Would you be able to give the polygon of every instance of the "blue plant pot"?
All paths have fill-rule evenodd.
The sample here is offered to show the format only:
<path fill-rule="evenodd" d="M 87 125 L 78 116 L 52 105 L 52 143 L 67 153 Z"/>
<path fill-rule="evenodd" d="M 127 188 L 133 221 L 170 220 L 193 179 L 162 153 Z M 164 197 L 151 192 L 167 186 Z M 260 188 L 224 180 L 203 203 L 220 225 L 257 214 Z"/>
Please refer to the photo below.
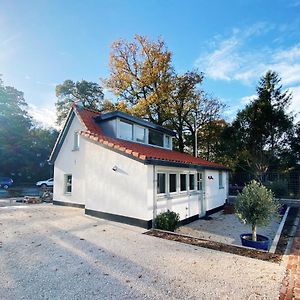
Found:
<path fill-rule="evenodd" d="M 285 204 L 283 205 L 279 208 L 279 213 L 280 215 L 284 215 L 287 208 L 287 205 Z"/>
<path fill-rule="evenodd" d="M 243 247 L 244 246 L 267 251 L 269 248 L 269 238 L 262 235 L 257 235 L 257 241 L 252 241 L 252 235 L 251 233 L 249 234 L 241 234 L 240 236 Z"/>

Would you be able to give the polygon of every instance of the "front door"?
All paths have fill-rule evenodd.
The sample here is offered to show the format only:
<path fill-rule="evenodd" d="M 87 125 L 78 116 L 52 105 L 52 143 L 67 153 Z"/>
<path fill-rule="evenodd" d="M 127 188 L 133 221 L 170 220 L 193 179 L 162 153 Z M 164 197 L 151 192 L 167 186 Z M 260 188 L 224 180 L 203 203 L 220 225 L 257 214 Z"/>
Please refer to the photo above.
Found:
<path fill-rule="evenodd" d="M 204 172 L 199 172 L 201 171 L 197 172 L 197 187 L 198 193 L 199 213 L 199 217 L 201 217 L 205 216 L 206 212 L 206 208 L 205 193 L 205 189 Z"/>

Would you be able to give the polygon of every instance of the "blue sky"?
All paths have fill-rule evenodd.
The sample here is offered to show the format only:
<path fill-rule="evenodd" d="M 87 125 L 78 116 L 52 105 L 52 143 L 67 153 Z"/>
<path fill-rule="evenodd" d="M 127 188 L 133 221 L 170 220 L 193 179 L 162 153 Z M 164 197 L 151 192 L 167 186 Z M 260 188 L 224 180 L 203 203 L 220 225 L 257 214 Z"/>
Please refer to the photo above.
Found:
<path fill-rule="evenodd" d="M 223 100 L 228 106 L 223 116 L 229 121 L 233 118 L 237 110 L 243 108 L 255 94 L 255 86 L 260 76 L 268 69 L 277 70 L 283 79 L 284 88 L 288 88 L 295 94 L 291 109 L 296 112 L 300 110 L 300 0 L 258 0 L 222 1 L 160 0 L 136 1 L 132 0 L 106 1 L 77 0 L 69 1 L 44 0 L 26 1 L 0 0 L 0 70 L 5 84 L 11 85 L 24 92 L 31 114 L 38 120 L 46 124 L 53 124 L 55 120 L 55 86 L 67 79 L 78 80 L 83 79 L 99 82 L 99 78 L 107 77 L 110 47 L 113 41 L 120 38 L 131 40 L 136 33 L 155 39 L 161 36 L 173 54 L 173 63 L 178 73 L 197 68 L 205 73 L 204 89 Z"/>

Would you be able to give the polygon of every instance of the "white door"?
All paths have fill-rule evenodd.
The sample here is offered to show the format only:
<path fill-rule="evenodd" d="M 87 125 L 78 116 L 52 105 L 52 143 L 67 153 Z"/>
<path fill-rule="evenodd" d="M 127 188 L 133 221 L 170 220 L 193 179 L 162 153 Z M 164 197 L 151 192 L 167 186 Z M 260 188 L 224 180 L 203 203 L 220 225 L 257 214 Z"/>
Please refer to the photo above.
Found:
<path fill-rule="evenodd" d="M 197 172 L 197 188 L 199 195 L 198 194 L 199 200 L 198 198 L 199 208 L 199 217 L 201 217 L 205 216 L 206 212 L 206 208 L 205 193 L 205 185 L 204 176 L 204 172 Z"/>

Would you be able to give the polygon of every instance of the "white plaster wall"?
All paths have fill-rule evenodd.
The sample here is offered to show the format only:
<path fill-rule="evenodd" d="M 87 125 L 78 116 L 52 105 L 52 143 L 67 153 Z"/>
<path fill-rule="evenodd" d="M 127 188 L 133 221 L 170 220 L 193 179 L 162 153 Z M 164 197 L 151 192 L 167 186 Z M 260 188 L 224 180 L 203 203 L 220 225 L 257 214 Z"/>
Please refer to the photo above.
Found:
<path fill-rule="evenodd" d="M 54 166 L 54 182 L 53 199 L 57 201 L 70 202 L 68 203 L 84 204 L 85 200 L 85 187 L 84 180 L 85 182 L 84 165 L 84 158 L 85 154 L 81 135 L 80 138 L 80 145 L 79 150 L 73 151 L 74 141 L 74 132 L 79 131 L 84 129 L 83 125 L 79 121 L 77 116 L 75 116 L 70 127 L 63 144 L 55 161 Z M 64 185 L 64 174 L 72 174 L 72 194 L 65 194 Z"/>
<path fill-rule="evenodd" d="M 159 212 L 164 212 L 168 210 L 178 213 L 179 213 L 180 217 L 180 220 L 182 220 L 199 214 L 199 199 L 198 194 L 194 194 L 190 196 L 184 195 L 180 196 L 171 198 L 164 198 L 158 199 L 157 204 L 157 214 L 161 213 Z"/>
<path fill-rule="evenodd" d="M 227 197 L 228 189 L 228 182 L 227 178 L 228 176 L 228 172 L 224 171 L 223 172 L 223 184 L 224 188 L 219 189 L 219 171 L 217 170 L 205 170 L 204 176 L 205 178 L 205 194 L 206 210 L 210 210 L 220 206 L 224 204 Z M 208 179 L 209 176 L 212 176 L 213 179 Z"/>
<path fill-rule="evenodd" d="M 85 173 L 86 209 L 109 213 L 119 215 L 146 220 L 152 219 L 152 207 L 147 207 L 148 185 L 148 166 L 136 161 L 121 154 L 115 152 L 89 140 L 82 138 L 86 152 Z M 112 170 L 113 166 L 117 166 L 117 171 Z"/>
<path fill-rule="evenodd" d="M 108 149 L 83 137 L 80 137 L 80 148 L 77 152 L 73 150 L 74 136 L 75 131 L 85 130 L 84 128 L 76 116 L 75 116 L 54 165 L 54 200 L 85 205 L 87 209 L 136 218 L 144 220 L 149 220 L 153 218 L 153 203 L 156 203 L 155 212 L 157 214 L 169 209 L 180 214 L 180 219 L 184 219 L 201 213 L 201 200 L 202 196 L 201 192 L 186 192 L 175 195 L 169 195 L 164 197 L 156 195 L 156 175 L 154 176 L 153 170 L 158 171 L 184 172 L 189 173 L 197 170 L 180 168 L 145 165 L 132 159 Z M 204 170 L 203 182 L 205 193 L 205 208 L 208 210 L 215 208 L 224 204 L 228 191 L 228 172 L 223 171 L 223 178 L 224 188 L 219 190 L 219 184 L 218 171 L 212 170 Z M 64 192 L 64 174 L 72 174 L 72 193 L 69 195 Z M 119 169 L 115 172 L 111 169 L 115 166 Z M 212 176 L 214 180 L 208 180 L 208 176 Z"/>

